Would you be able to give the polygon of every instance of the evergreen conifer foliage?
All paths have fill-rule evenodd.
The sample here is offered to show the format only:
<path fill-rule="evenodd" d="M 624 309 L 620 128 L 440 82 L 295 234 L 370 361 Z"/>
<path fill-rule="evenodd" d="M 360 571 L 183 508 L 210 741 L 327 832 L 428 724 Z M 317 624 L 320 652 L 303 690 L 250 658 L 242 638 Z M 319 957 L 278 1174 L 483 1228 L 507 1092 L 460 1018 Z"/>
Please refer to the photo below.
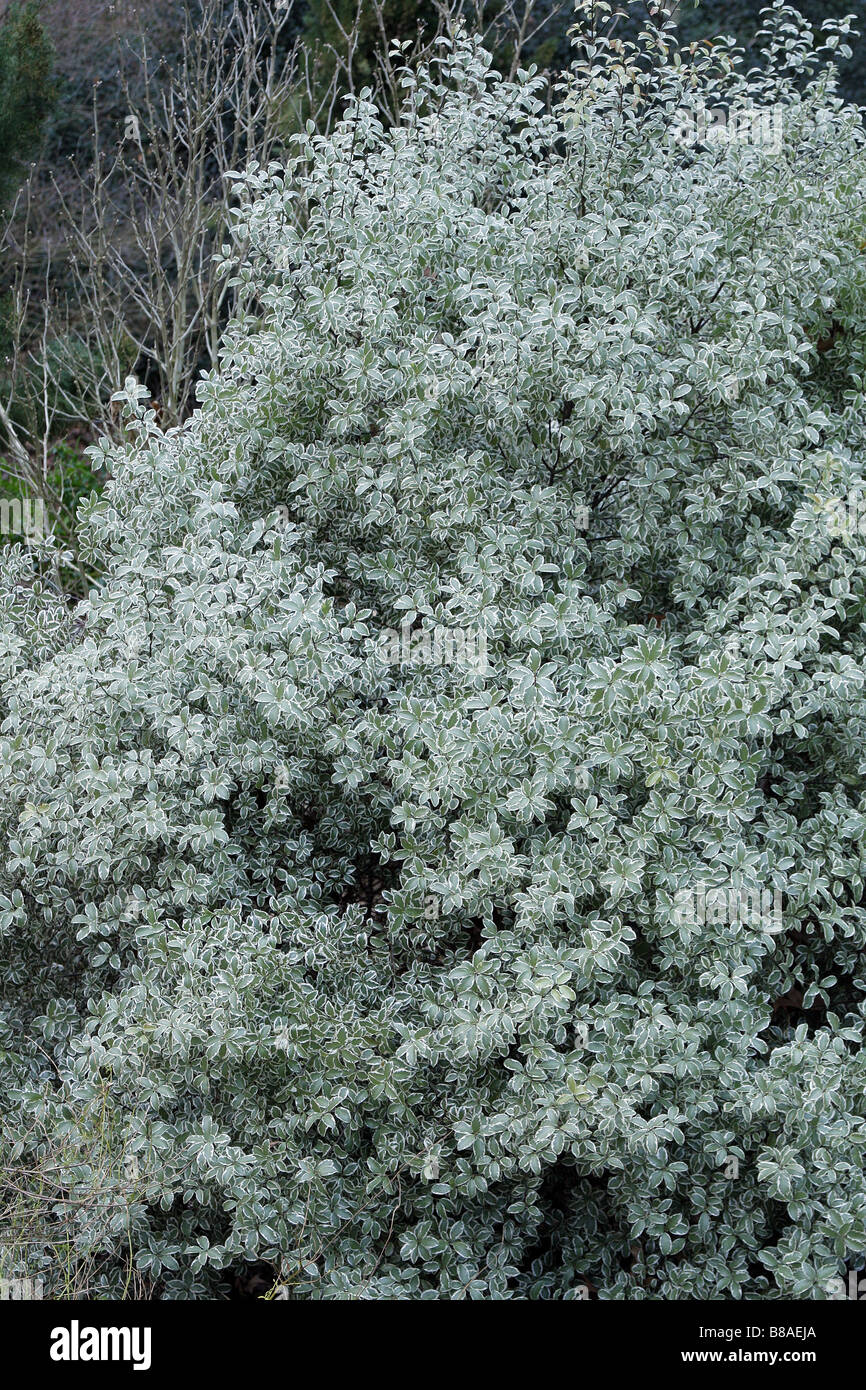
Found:
<path fill-rule="evenodd" d="M 190 421 L 164 434 L 133 381 L 124 390 L 130 442 L 95 450 L 113 479 L 82 517 L 89 553 L 106 575 L 75 624 L 29 571 L 39 552 L 8 551 L 0 591 L 0 929 L 3 953 L 4 1173 L 14 1175 L 15 1258 L 56 1285 L 61 1246 L 100 1296 L 123 1297 L 133 1272 L 161 1298 L 214 1297 L 227 1270 L 264 1260 L 290 1299 L 825 1298 L 866 1248 L 864 1005 L 865 542 L 858 520 L 864 438 L 864 134 L 856 112 L 833 96 L 839 25 L 816 56 L 788 9 L 774 7 L 765 69 L 747 76 L 726 47 L 678 53 L 671 29 L 648 29 L 637 50 L 585 34 L 560 104 L 549 110 L 532 72 L 505 83 L 474 41 L 458 36 L 429 70 L 406 74 L 404 118 L 387 132 L 362 93 L 332 137 L 302 136 L 293 163 L 246 175 L 237 229 L 244 303 Z M 701 109 L 782 114 L 727 140 L 701 135 Z"/>
<path fill-rule="evenodd" d="M 39 5 L 14 3 L 0 19 L 0 197 L 6 198 L 21 179 L 23 172 L 22 160 L 34 153 L 54 100 L 52 47 L 39 17 Z"/>

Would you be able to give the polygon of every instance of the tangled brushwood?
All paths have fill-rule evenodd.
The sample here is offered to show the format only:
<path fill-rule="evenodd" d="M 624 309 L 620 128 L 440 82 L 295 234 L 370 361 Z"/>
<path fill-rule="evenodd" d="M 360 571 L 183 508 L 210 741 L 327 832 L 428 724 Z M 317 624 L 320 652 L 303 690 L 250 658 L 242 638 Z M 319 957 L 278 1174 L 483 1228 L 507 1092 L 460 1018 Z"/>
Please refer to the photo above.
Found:
<path fill-rule="evenodd" d="M 671 26 L 648 27 L 636 48 L 583 24 L 570 77 L 552 101 L 533 71 L 503 81 L 476 42 L 459 34 L 429 67 L 405 72 L 403 117 L 387 129 L 363 92 L 331 138 L 305 134 L 287 166 L 251 170 L 238 183 L 234 246 L 224 253 L 240 304 L 190 421 L 164 433 L 134 381 L 124 391 L 129 440 L 92 451 L 112 481 L 80 516 L 85 559 L 103 581 L 71 616 L 50 588 L 51 538 L 6 547 L 0 571 L 0 869 L 3 1254 L 8 1272 L 43 1279 L 47 1296 L 218 1298 L 253 1266 L 268 1295 L 298 1299 L 826 1299 L 866 1257 L 864 999 L 866 995 L 866 535 L 832 520 L 862 488 L 866 417 L 866 142 L 859 113 L 834 95 L 844 23 L 816 37 L 780 3 L 767 17 L 765 65 L 753 69 L 725 43 L 678 51 Z M 772 108 L 771 138 L 707 138 L 700 112 L 723 109 L 727 132 L 766 126 L 734 115 Z M 484 650 L 485 661 L 435 660 L 437 631 Z M 427 638 L 423 660 L 382 638 L 402 631 Z"/>

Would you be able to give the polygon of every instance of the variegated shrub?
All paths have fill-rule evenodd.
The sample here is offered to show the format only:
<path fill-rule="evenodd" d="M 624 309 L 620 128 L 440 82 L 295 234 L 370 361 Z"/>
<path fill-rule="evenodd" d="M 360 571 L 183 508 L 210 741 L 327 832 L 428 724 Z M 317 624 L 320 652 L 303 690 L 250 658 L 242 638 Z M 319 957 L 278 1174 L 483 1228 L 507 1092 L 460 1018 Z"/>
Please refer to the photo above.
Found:
<path fill-rule="evenodd" d="M 244 300 L 189 422 L 165 434 L 130 381 L 128 447 L 95 451 L 113 479 L 81 518 L 86 557 L 104 578 L 73 622 L 34 576 L 41 546 L 7 550 L 0 589 L 0 907 L 7 1256 L 58 1294 L 73 1267 L 97 1297 L 122 1298 L 138 1279 L 157 1298 L 219 1297 L 227 1272 L 265 1261 L 282 1295 L 298 1299 L 825 1299 L 866 1251 L 864 1002 L 866 925 L 866 536 L 830 523 L 863 482 L 866 153 L 860 115 L 833 95 L 840 25 L 821 44 L 778 4 L 768 19 L 766 68 L 754 73 L 724 45 L 679 53 L 670 28 L 649 29 L 636 50 L 584 27 L 567 85 L 550 100 L 537 75 L 500 80 L 477 44 L 459 35 L 430 71 L 406 72 L 403 120 L 386 131 L 363 93 L 331 139 L 305 135 L 288 167 L 250 171 L 239 184 L 236 247 L 225 253 Z M 686 111 L 772 109 L 774 140 L 678 138 Z"/>

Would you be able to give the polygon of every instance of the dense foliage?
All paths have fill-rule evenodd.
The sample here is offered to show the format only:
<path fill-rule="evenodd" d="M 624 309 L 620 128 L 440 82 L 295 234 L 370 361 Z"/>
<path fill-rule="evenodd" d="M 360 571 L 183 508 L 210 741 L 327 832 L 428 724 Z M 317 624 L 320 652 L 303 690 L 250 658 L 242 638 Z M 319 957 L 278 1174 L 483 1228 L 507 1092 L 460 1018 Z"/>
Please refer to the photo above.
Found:
<path fill-rule="evenodd" d="M 648 30 L 640 52 L 589 42 L 552 114 L 530 73 L 505 83 L 472 40 L 443 44 L 441 65 L 406 76 L 404 119 L 388 132 L 362 93 L 331 137 L 304 136 L 287 168 L 250 173 L 237 221 L 243 303 L 190 421 L 164 434 L 133 381 L 126 388 L 129 446 L 94 451 L 113 478 L 82 519 L 86 551 L 106 581 L 72 617 L 39 581 L 40 549 L 6 551 L 0 588 L 0 914 L 5 998 L 0 1023 L 9 1259 L 61 1292 L 67 1277 L 100 1296 L 120 1297 L 142 1278 L 160 1298 L 212 1296 L 227 1270 L 263 1260 L 292 1299 L 822 1298 L 866 1250 L 864 1005 L 865 539 L 856 521 L 864 440 L 864 134 L 787 10 L 777 7 L 764 70 L 746 77 L 723 49 L 678 54 L 670 31 Z M 683 109 L 780 109 L 782 140 L 683 140 Z M 782 918 L 730 907 L 779 898 Z"/>

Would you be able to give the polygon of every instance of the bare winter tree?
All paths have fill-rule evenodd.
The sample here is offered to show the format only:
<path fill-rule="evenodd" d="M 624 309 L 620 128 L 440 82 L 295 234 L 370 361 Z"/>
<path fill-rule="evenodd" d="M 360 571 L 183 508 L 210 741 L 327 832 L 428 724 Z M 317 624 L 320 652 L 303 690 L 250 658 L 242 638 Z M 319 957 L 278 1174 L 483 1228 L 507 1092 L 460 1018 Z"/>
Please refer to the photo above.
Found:
<path fill-rule="evenodd" d="M 220 334 L 234 303 L 228 277 L 216 275 L 214 256 L 227 242 L 231 205 L 225 176 L 252 162 L 267 164 L 281 149 L 301 89 L 313 89 L 296 44 L 287 43 L 293 1 L 245 0 L 227 7 L 225 0 L 203 0 L 196 11 L 185 8 L 180 56 L 173 62 L 150 53 L 144 28 L 132 43 L 139 67 L 136 81 L 127 80 L 128 107 L 122 130 L 104 130 L 96 92 L 93 110 L 93 161 L 69 191 L 54 183 L 71 254 L 73 291 L 93 368 L 89 404 L 103 424 L 109 398 L 132 365 L 149 385 L 164 421 L 177 424 L 190 411 L 199 372 L 214 361 Z M 76 346 L 76 372 L 82 371 L 80 346 Z"/>
<path fill-rule="evenodd" d="M 23 507 L 30 523 L 11 528 L 23 542 L 38 548 L 43 580 L 60 592 L 85 592 L 91 577 L 80 563 L 74 542 L 76 495 L 54 453 L 58 433 L 67 431 L 78 410 L 65 398 L 55 345 L 63 330 L 52 289 L 53 269 L 50 248 L 33 246 L 40 238 L 34 227 L 31 183 L 27 182 L 0 232 L 4 262 L 13 268 L 7 280 L 3 306 L 4 353 L 0 369 L 0 491 L 5 519 L 10 510 Z M 31 269 L 38 260 L 41 273 L 36 279 Z"/>

